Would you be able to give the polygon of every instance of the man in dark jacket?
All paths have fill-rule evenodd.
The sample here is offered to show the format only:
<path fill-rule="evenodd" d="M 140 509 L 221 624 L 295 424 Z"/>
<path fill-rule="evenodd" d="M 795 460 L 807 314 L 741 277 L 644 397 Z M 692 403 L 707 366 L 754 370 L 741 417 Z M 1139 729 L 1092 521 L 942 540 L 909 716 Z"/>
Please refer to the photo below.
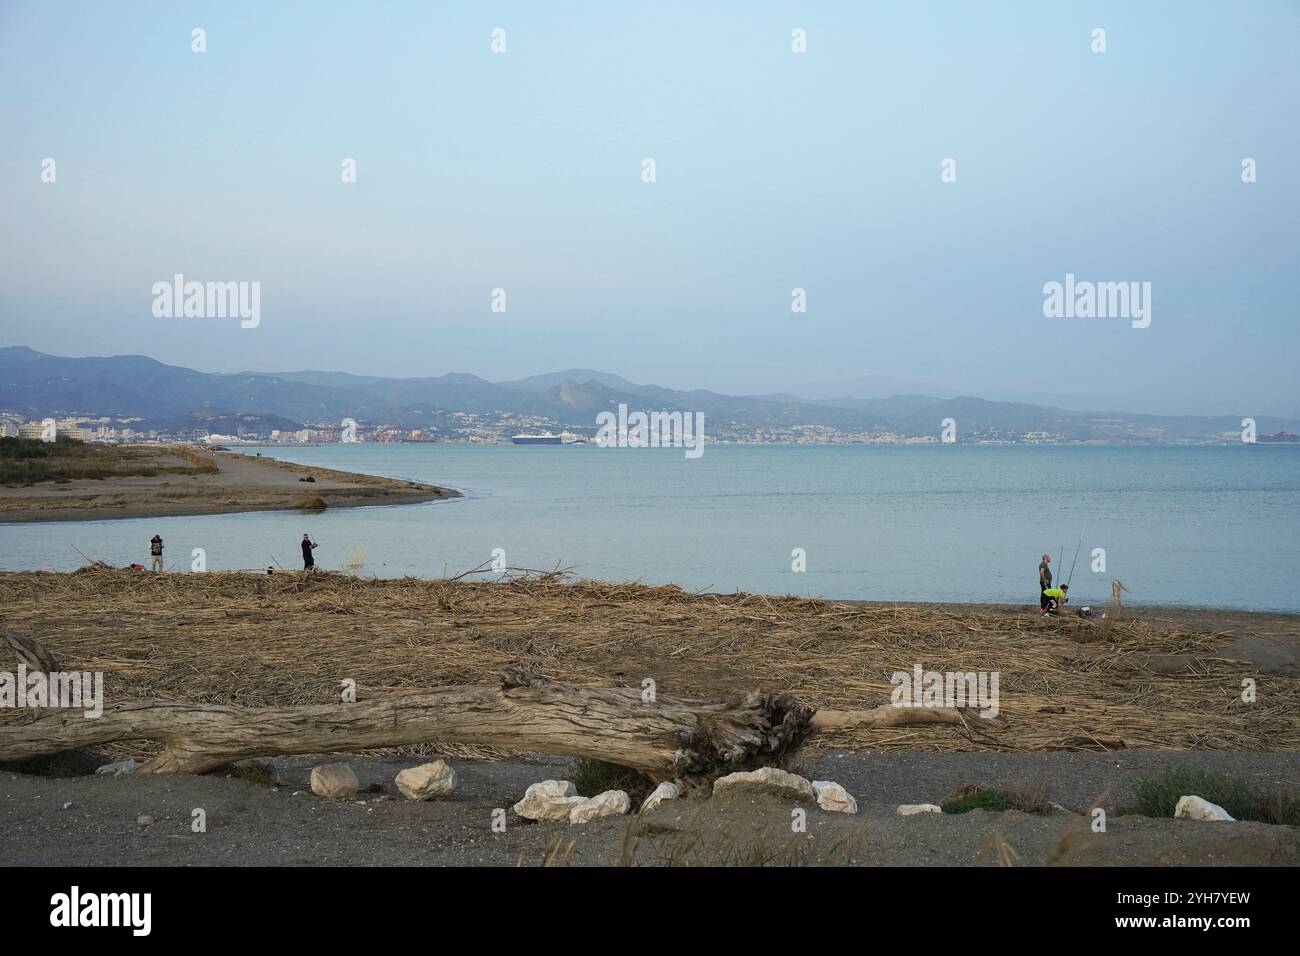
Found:
<path fill-rule="evenodd" d="M 1043 554 L 1039 567 L 1040 603 L 1040 611 L 1047 611 L 1048 600 L 1044 592 L 1048 589 L 1052 587 L 1052 574 L 1050 568 L 1050 554 Z"/>
<path fill-rule="evenodd" d="M 309 534 L 304 533 L 301 545 L 304 566 L 304 570 L 311 570 L 314 566 L 313 549 L 319 546 L 311 540 Z"/>

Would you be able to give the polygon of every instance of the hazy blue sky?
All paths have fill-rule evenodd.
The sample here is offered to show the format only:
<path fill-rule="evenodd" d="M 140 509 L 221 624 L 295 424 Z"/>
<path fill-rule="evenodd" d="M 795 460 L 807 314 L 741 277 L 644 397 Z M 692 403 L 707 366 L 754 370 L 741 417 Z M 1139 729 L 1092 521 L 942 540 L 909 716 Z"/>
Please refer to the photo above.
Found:
<path fill-rule="evenodd" d="M 325 368 L 395 376 L 470 371 L 496 380 L 577 365 L 662 384 L 755 392 L 872 373 L 935 383 L 966 393 L 1156 411 L 1297 414 L 1300 26 L 1298 3 L 329 3 L 0 3 L 0 341 L 66 355 L 138 353 L 205 370 Z M 262 325 L 242 330 L 235 319 L 154 319 L 150 286 L 180 271 L 189 279 L 260 281 Z M 1152 282 L 1152 326 L 1137 331 L 1121 319 L 1045 319 L 1042 286 L 1070 272 L 1082 279 Z M 807 289 L 808 313 L 790 312 L 791 288 Z M 507 313 L 489 312 L 492 288 L 507 289 Z M 1258 183 L 1241 182 L 1242 158 L 1258 160 Z M 357 159 L 358 183 L 340 182 L 343 158 Z M 808 53 L 791 53 L 793 28 L 807 30 Z M 207 53 L 191 53 L 192 28 L 206 29 Z M 40 182 L 43 158 L 57 160 L 57 183 Z M 940 182 L 944 158 L 957 159 L 957 182 Z M 490 51 L 494 27 L 506 29 L 507 53 Z M 657 161 L 657 183 L 640 181 L 644 157 Z M 1093 28 L 1106 29 L 1106 53 L 1091 52 Z"/>

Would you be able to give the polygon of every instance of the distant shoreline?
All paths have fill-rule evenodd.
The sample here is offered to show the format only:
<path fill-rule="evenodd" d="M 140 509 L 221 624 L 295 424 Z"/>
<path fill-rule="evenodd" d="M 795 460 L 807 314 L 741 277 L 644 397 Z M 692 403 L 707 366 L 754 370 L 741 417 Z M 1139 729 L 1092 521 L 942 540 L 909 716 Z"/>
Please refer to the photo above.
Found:
<path fill-rule="evenodd" d="M 225 451 L 203 451 L 218 466 L 214 474 L 184 475 L 128 476 L 48 482 L 19 487 L 0 487 L 0 523 L 100 520 L 192 516 L 269 511 L 298 510 L 311 514 L 326 509 L 425 502 L 460 497 L 457 491 L 435 485 L 296 464 L 272 458 Z M 164 457 L 177 446 L 160 446 L 159 457 Z"/>
<path fill-rule="evenodd" d="M 945 447 L 951 445 L 990 447 L 1041 448 L 1077 447 L 1130 448 L 1233 448 L 1244 445 L 1292 448 L 1300 448 L 1298 442 L 1259 440 L 1249 444 L 1238 440 L 1194 441 L 1121 441 L 1076 439 L 1057 441 L 1023 441 L 992 439 L 984 440 L 962 439 L 949 443 L 921 436 L 895 441 L 766 441 L 710 437 L 706 435 L 705 444 L 709 446 L 802 448 L 895 447 Z M 511 439 L 505 438 L 494 441 L 477 441 L 454 439 L 361 443 L 369 447 L 419 446 L 488 447 L 494 448 L 512 446 Z M 344 441 L 313 441 L 294 443 L 258 441 L 224 443 L 230 448 L 275 449 L 321 448 L 340 446 L 355 447 Z M 599 447 L 595 441 L 585 435 L 581 440 L 565 447 L 586 446 Z"/>

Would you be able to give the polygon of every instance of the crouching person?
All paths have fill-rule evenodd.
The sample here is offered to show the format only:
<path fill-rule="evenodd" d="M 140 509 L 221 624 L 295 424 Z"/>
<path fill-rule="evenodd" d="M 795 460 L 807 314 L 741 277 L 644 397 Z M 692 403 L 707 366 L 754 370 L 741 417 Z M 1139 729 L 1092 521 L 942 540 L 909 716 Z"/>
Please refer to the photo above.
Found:
<path fill-rule="evenodd" d="M 1045 588 L 1042 594 L 1046 604 L 1042 611 L 1043 616 L 1057 615 L 1062 605 L 1068 601 L 1068 584 L 1060 587 Z"/>

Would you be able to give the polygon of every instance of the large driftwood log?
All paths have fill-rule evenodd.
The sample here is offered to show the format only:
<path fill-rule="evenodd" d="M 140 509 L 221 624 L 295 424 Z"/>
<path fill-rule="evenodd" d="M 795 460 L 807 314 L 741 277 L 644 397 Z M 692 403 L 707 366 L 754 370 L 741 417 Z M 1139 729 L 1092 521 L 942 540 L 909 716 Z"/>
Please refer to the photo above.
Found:
<path fill-rule="evenodd" d="M 200 772 L 246 757 L 367 750 L 431 742 L 471 744 L 597 759 L 637 769 L 659 779 L 705 775 L 719 768 L 758 766 L 777 761 L 809 732 L 812 709 L 789 697 L 754 693 L 729 701 L 693 701 L 660 696 L 652 703 L 643 701 L 637 688 L 582 688 L 550 681 L 516 669 L 507 669 L 499 686 L 454 686 L 380 696 L 351 703 L 275 708 L 258 708 L 140 699 L 106 706 L 101 717 L 87 720 L 80 712 L 58 714 L 23 725 L 0 727 L 0 760 L 13 761 L 116 741 L 144 739 L 162 742 L 163 750 L 140 769 L 151 772 Z"/>
<path fill-rule="evenodd" d="M 148 699 L 106 705 L 100 718 L 86 718 L 80 711 L 60 712 L 26 724 L 0 726 L 0 761 L 15 761 L 124 740 L 151 740 L 162 744 L 162 751 L 140 769 L 145 772 L 201 772 L 247 757 L 349 752 L 434 742 L 476 745 L 596 759 L 640 770 L 655 779 L 705 780 L 722 773 L 777 763 L 816 729 L 866 725 L 893 726 L 910 723 L 964 723 L 964 715 L 956 710 L 884 707 L 865 711 L 817 712 L 790 696 L 753 693 L 720 702 L 661 697 L 647 703 L 636 688 L 583 688 L 548 680 L 517 668 L 507 668 L 497 686 L 453 686 L 389 694 L 348 703 L 274 708 L 257 708 Z M 30 641 L 22 645 L 30 656 L 44 649 Z"/>

